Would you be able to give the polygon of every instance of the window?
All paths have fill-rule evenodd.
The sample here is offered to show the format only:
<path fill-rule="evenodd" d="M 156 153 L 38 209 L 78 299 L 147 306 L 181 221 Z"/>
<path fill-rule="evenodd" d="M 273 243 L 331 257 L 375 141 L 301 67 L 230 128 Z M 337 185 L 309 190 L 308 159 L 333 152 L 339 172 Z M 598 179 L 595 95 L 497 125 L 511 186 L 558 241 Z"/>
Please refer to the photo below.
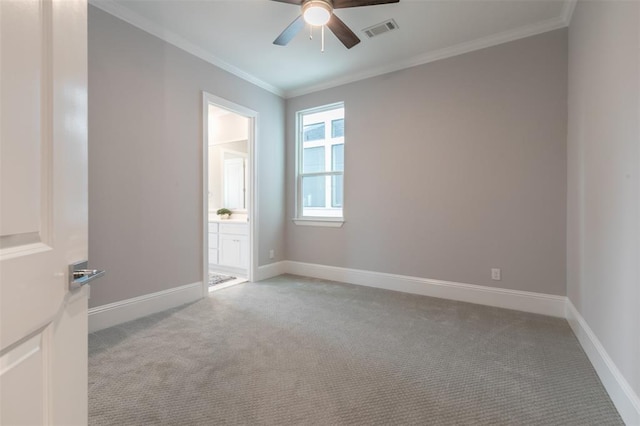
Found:
<path fill-rule="evenodd" d="M 297 161 L 296 168 L 297 172 L 296 187 L 297 200 L 296 213 L 297 219 L 302 221 L 342 223 L 343 209 L 344 137 L 344 105 L 341 103 L 297 112 Z"/>

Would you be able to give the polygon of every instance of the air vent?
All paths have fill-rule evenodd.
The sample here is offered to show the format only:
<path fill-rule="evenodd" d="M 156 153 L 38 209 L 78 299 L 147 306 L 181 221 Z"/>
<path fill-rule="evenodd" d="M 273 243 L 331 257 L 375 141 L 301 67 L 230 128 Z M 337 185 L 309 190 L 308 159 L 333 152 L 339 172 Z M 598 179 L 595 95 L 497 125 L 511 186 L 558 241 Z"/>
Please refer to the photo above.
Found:
<path fill-rule="evenodd" d="M 369 27 L 362 30 L 366 35 L 370 38 L 398 29 L 398 26 L 394 19 L 390 19 L 383 22 Z"/>

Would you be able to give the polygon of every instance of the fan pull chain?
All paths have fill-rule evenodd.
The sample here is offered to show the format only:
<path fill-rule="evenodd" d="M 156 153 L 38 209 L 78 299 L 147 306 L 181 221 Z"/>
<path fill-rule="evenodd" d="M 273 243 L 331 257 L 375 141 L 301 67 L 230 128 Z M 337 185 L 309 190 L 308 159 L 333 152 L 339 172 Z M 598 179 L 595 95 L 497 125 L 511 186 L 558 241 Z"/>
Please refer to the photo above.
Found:
<path fill-rule="evenodd" d="M 325 47 L 324 49 L 325 37 L 325 28 L 324 24 L 321 28 L 321 52 L 324 53 Z"/>
<path fill-rule="evenodd" d="M 313 25 L 309 25 L 310 30 L 309 37 L 310 40 L 313 40 Z"/>

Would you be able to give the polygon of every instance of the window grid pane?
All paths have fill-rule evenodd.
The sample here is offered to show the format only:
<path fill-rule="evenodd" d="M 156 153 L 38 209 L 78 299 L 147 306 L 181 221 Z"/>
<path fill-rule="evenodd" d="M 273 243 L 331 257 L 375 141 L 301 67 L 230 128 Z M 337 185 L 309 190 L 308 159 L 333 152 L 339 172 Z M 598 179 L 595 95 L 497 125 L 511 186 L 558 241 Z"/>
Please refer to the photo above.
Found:
<path fill-rule="evenodd" d="M 332 171 L 344 171 L 344 144 L 337 144 L 332 146 Z"/>
<path fill-rule="evenodd" d="M 312 123 L 314 124 L 305 125 L 303 128 L 303 141 L 312 141 L 325 139 L 325 123 Z"/>
<path fill-rule="evenodd" d="M 325 207 L 325 183 L 326 181 L 325 176 L 304 176 L 302 179 L 302 195 L 303 207 Z"/>
<path fill-rule="evenodd" d="M 325 148 L 322 146 L 318 147 L 306 148 L 303 149 L 303 163 L 302 172 L 304 173 L 325 172 Z"/>
<path fill-rule="evenodd" d="M 332 133 L 331 137 L 334 138 L 340 137 L 344 137 L 344 119 L 339 119 L 335 120 L 332 120 L 332 122 L 331 129 Z"/>
<path fill-rule="evenodd" d="M 338 176 L 332 176 L 332 180 L 331 184 L 332 188 L 332 207 L 343 207 L 343 175 Z"/>

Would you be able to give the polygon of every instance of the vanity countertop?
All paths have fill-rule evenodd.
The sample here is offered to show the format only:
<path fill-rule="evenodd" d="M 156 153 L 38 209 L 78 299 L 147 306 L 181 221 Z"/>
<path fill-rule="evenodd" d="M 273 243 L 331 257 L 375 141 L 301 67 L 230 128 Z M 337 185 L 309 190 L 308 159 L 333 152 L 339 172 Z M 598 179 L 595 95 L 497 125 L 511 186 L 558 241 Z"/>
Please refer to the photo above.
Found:
<path fill-rule="evenodd" d="M 217 216 L 209 216 L 208 222 L 221 223 L 238 223 L 240 224 L 244 223 L 248 223 L 248 219 L 246 218 L 234 218 L 232 217 L 228 219 L 221 219 Z"/>

